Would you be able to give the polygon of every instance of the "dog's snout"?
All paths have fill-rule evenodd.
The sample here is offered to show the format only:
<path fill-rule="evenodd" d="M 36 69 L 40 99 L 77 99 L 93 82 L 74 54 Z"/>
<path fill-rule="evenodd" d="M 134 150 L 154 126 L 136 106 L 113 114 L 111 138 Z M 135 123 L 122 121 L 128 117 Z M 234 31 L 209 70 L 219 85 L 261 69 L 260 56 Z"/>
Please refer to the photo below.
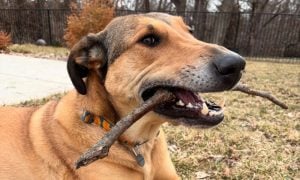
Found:
<path fill-rule="evenodd" d="M 221 75 L 239 74 L 242 70 L 244 70 L 246 62 L 245 61 L 241 56 L 233 54 L 229 54 L 231 55 L 227 55 L 220 57 L 219 57 L 213 60 L 213 63 L 217 70 Z"/>

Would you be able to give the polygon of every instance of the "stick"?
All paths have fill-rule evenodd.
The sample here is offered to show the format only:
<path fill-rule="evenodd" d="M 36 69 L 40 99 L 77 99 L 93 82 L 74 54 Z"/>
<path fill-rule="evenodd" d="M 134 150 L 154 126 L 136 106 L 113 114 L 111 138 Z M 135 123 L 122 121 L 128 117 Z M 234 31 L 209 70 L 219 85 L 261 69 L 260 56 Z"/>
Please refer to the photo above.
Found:
<path fill-rule="evenodd" d="M 97 160 L 97 159 L 101 159 L 107 156 L 110 148 L 112 145 L 119 137 L 126 130 L 135 122 L 148 112 L 152 110 L 155 106 L 163 102 L 168 101 L 174 98 L 173 94 L 167 91 L 158 90 L 155 95 L 146 101 L 139 107 L 134 110 L 129 114 L 116 123 L 116 125 L 108 132 L 107 132 L 101 140 L 91 148 L 86 151 L 77 161 L 75 164 L 76 168 L 77 169 L 81 167 L 81 166 L 85 166 Z"/>
<path fill-rule="evenodd" d="M 255 90 L 251 89 L 245 85 L 243 84 L 239 84 L 231 90 L 236 91 L 238 91 L 248 94 L 256 96 L 261 96 L 259 97 L 265 98 L 269 100 L 275 104 L 279 106 L 284 109 L 288 109 L 288 106 L 284 103 L 279 100 L 274 96 L 271 93 L 264 91 Z"/>

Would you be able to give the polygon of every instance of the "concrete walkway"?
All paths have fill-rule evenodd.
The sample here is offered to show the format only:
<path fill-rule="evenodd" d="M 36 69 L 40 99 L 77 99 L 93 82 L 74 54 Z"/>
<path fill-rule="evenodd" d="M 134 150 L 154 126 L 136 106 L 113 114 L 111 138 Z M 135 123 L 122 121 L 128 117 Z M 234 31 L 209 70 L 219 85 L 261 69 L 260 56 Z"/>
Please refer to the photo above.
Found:
<path fill-rule="evenodd" d="M 69 90 L 73 88 L 66 69 L 66 62 L 62 61 L 54 60 L 48 60 L 36 58 L 3 54 L 0 54 L 0 105 L 7 104 L 15 104 L 26 100 L 35 99 L 41 98 L 55 93 L 62 92 Z"/>

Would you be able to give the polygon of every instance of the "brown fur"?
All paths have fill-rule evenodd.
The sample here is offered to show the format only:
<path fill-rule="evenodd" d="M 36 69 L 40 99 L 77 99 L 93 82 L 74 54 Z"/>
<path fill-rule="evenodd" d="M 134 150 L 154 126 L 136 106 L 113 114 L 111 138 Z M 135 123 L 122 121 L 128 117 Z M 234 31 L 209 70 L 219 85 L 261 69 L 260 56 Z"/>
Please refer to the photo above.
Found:
<path fill-rule="evenodd" d="M 186 83 L 192 83 L 191 79 L 201 76 L 198 82 L 201 86 L 200 90 L 205 91 L 218 90 L 218 84 L 214 84 L 214 77 L 207 73 L 206 64 L 216 56 L 232 52 L 222 47 L 198 41 L 188 32 L 188 28 L 183 22 L 181 18 L 159 13 L 157 14 L 136 15 L 125 17 L 117 18 L 102 32 L 82 39 L 72 50 L 69 61 L 71 63 L 76 63 L 85 68 L 86 72 L 81 72 L 80 78 L 87 78 L 79 88 L 86 87 L 86 95 L 81 95 L 74 90 L 70 92 L 58 102 L 49 102 L 40 108 L 20 108 L 4 107 L 0 108 L 0 146 L 1 150 L 0 157 L 0 179 L 119 179 L 177 179 L 178 177 L 169 156 L 163 131 L 156 137 L 161 124 L 170 120 L 151 111 L 137 122 L 124 133 L 124 137 L 134 142 L 150 141 L 140 147 L 146 162 L 144 167 L 138 166 L 130 151 L 118 142 L 113 145 L 107 158 L 95 162 L 85 167 L 75 170 L 74 163 L 79 157 L 84 152 L 101 138 L 105 132 L 100 128 L 80 121 L 80 116 L 85 109 L 97 115 L 101 115 L 115 122 L 121 117 L 123 117 L 141 103 L 140 90 L 146 84 L 161 82 L 186 86 Z M 152 48 L 146 47 L 137 41 L 148 33 L 158 33 L 162 38 L 160 45 Z M 188 72 L 196 71 L 201 73 L 192 75 Z M 75 75 L 79 75 L 76 70 Z"/>

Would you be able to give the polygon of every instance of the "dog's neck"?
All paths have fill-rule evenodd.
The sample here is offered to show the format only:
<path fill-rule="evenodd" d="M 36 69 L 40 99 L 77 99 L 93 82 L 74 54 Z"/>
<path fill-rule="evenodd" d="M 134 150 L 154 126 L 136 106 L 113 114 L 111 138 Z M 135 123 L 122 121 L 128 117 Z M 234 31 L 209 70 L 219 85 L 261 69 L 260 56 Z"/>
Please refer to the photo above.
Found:
<path fill-rule="evenodd" d="M 82 110 L 86 110 L 92 113 L 97 116 L 102 116 L 108 119 L 112 122 L 115 123 L 122 117 L 126 116 L 128 112 L 124 113 L 120 112 L 116 112 L 114 107 L 104 86 L 99 82 L 101 82 L 100 76 L 95 72 L 91 72 L 88 77 L 86 82 L 87 88 L 87 95 L 84 96 L 81 104 Z M 154 139 L 159 131 L 160 126 L 163 122 L 157 121 L 161 117 L 157 117 L 153 112 L 150 112 L 132 125 L 129 129 L 124 132 L 123 137 L 131 142 L 139 143 Z M 156 121 L 152 121 L 154 116 L 155 118 L 156 116 Z M 98 81 L 99 83 L 94 83 Z"/>
<path fill-rule="evenodd" d="M 98 116 L 103 116 L 107 118 L 112 122 L 116 122 L 119 118 L 113 107 L 113 106 L 110 101 L 109 98 L 108 94 L 105 88 L 101 83 L 102 80 L 100 79 L 99 75 L 95 72 L 90 72 L 90 73 L 86 81 L 87 89 L 87 94 L 83 96 L 81 102 L 83 103 L 80 105 L 82 110 L 86 110 Z"/>
<path fill-rule="evenodd" d="M 133 124 L 129 129 L 124 132 L 124 136 L 128 138 L 132 141 L 139 142 L 147 141 L 148 140 L 155 139 L 162 123 L 163 123 L 163 121 L 159 122 L 160 121 L 153 121 L 153 115 L 148 115 L 154 112 L 148 112 L 150 113 L 146 115 Z M 159 118 L 160 117 L 156 118 L 159 119 Z"/>

